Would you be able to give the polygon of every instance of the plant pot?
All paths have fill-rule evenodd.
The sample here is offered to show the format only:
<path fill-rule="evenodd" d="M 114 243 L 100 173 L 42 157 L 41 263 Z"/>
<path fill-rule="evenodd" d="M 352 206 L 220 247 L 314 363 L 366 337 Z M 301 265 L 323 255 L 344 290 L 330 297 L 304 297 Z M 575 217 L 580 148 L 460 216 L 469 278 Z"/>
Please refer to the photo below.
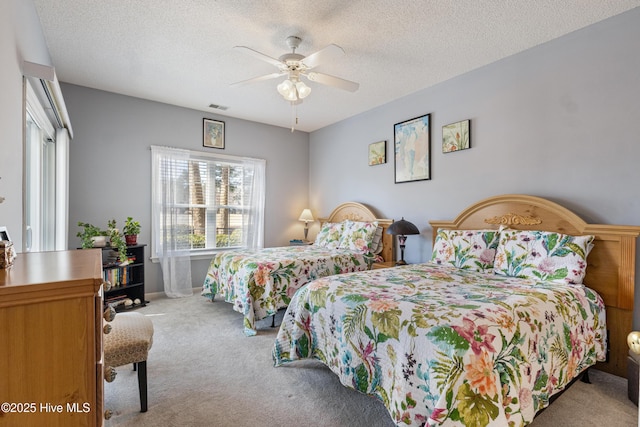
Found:
<path fill-rule="evenodd" d="M 91 237 L 91 239 L 93 243 L 93 247 L 105 247 L 106 245 L 106 236 L 93 236 L 95 237 Z"/>
<path fill-rule="evenodd" d="M 137 244 L 137 235 L 125 235 L 125 241 L 128 246 L 135 245 Z"/>

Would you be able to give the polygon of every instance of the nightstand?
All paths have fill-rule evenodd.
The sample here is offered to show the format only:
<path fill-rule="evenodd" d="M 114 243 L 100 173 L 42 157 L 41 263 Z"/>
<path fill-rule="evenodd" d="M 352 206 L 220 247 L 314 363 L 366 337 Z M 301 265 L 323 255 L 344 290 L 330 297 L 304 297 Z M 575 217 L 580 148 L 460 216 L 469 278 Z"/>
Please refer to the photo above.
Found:
<path fill-rule="evenodd" d="M 312 241 L 294 240 L 290 240 L 290 246 L 301 246 L 312 245 L 313 243 Z"/>
<path fill-rule="evenodd" d="M 395 262 L 380 262 L 376 263 L 373 263 L 372 265 L 372 269 L 378 269 L 391 268 L 396 266 Z"/>

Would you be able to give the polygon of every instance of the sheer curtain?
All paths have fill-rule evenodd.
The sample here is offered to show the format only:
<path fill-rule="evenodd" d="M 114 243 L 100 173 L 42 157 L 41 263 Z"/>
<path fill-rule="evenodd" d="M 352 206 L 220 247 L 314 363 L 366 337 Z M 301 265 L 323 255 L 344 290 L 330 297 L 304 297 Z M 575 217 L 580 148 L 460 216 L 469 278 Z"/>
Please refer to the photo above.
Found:
<path fill-rule="evenodd" d="M 160 262 L 164 284 L 164 290 L 167 296 L 175 298 L 193 295 L 191 270 L 190 247 L 184 247 L 185 236 L 180 235 L 188 232 L 184 227 L 180 227 L 179 217 L 179 209 L 175 208 L 180 202 L 179 197 L 184 191 L 179 186 L 182 182 L 174 178 L 181 175 L 190 158 L 189 151 L 164 147 L 152 146 L 153 170 L 152 190 L 153 204 L 152 212 L 154 223 L 153 237 L 157 255 Z"/>
<path fill-rule="evenodd" d="M 243 222 L 242 226 L 243 230 L 243 246 L 249 249 L 258 249 L 263 247 L 264 243 L 264 224 L 265 188 L 266 188 L 265 175 L 265 160 L 247 158 L 243 158 L 244 183 L 245 187 L 245 205 L 249 205 L 249 210 L 248 214 L 243 216 Z"/>
<path fill-rule="evenodd" d="M 157 258 L 161 265 L 165 293 L 171 297 L 192 296 L 191 255 L 212 254 L 229 246 L 228 234 L 217 232 L 218 228 L 227 231 L 241 227 L 240 239 L 231 246 L 257 250 L 264 246 L 264 220 L 266 177 L 266 160 L 157 146 L 152 146 L 152 257 Z M 226 195 L 219 199 L 218 193 Z"/>

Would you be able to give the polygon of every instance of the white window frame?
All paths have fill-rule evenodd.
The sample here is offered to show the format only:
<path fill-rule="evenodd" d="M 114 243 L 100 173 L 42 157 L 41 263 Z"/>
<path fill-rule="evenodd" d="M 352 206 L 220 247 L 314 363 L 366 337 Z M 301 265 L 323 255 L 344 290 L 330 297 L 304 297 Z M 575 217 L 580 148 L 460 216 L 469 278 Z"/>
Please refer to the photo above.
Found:
<path fill-rule="evenodd" d="M 265 160 L 200 151 L 188 150 L 166 147 L 152 146 L 152 191 L 151 216 L 152 220 L 151 253 L 151 260 L 157 263 L 160 257 L 158 251 L 158 238 L 159 231 L 158 216 L 154 210 L 157 206 L 156 197 L 161 185 L 160 173 L 156 151 L 175 150 L 181 158 L 187 154 L 191 160 L 203 161 L 207 163 L 210 170 L 216 164 L 246 165 L 244 167 L 255 167 L 263 175 L 259 180 L 257 197 L 252 197 L 250 201 L 245 201 L 245 206 L 227 205 L 215 205 L 215 186 L 207 186 L 207 198 L 210 202 L 203 205 L 209 212 L 228 207 L 243 209 L 250 211 L 260 210 L 259 222 L 250 233 L 245 228 L 249 225 L 242 223 L 243 235 L 252 234 L 258 235 L 254 241 L 253 247 L 262 247 L 264 227 L 264 203 L 266 188 L 264 174 Z M 213 254 L 222 251 L 248 247 L 245 237 L 244 243 L 238 246 L 226 247 L 209 247 L 201 249 L 192 249 L 188 251 L 192 260 L 205 259 L 210 259 Z M 206 234 L 206 245 L 215 244 L 215 224 L 212 231 L 208 226 Z M 198 206 L 185 203 L 184 207 L 196 207 Z M 210 225 L 209 213 L 205 222 Z"/>

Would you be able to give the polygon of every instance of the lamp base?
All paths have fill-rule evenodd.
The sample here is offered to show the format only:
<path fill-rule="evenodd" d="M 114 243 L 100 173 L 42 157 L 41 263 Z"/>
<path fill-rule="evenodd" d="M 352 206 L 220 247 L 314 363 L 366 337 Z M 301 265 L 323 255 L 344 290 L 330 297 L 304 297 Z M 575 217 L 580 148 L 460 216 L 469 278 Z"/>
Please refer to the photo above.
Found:
<path fill-rule="evenodd" d="M 407 265 L 407 262 L 402 259 L 397 261 L 396 261 L 395 265 L 397 266 L 402 265 Z"/>

